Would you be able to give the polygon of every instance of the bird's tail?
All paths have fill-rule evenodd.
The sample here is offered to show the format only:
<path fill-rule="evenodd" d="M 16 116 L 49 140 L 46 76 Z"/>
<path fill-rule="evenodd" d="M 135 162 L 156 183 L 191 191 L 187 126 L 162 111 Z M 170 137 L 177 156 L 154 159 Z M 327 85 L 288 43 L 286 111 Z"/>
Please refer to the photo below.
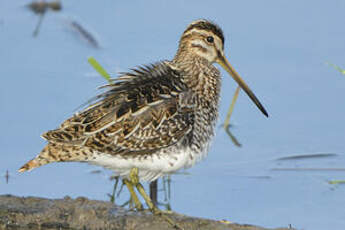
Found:
<path fill-rule="evenodd" d="M 48 144 L 43 149 L 36 157 L 25 164 L 17 171 L 19 172 L 23 172 L 28 171 L 41 166 L 49 163 L 54 161 L 51 153 L 51 146 L 52 145 Z"/>
<path fill-rule="evenodd" d="M 19 172 L 24 172 L 30 170 L 31 170 L 40 166 L 42 165 L 44 165 L 40 163 L 38 159 L 35 158 L 31 160 L 22 166 L 18 171 Z"/>
<path fill-rule="evenodd" d="M 54 162 L 71 161 L 87 161 L 90 156 L 92 155 L 92 151 L 87 148 L 79 146 L 69 146 L 61 144 L 49 143 L 43 149 L 36 157 L 25 164 L 17 172 L 24 172 L 44 165 L 50 163 Z"/>

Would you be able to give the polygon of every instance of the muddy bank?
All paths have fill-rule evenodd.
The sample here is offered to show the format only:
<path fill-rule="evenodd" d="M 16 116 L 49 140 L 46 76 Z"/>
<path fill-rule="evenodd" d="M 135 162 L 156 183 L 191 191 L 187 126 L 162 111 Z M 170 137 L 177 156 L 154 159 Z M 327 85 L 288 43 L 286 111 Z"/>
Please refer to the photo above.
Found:
<path fill-rule="evenodd" d="M 148 211 L 140 212 L 135 212 L 116 206 L 109 202 L 90 200 L 86 198 L 79 198 L 73 199 L 66 197 L 63 199 L 49 199 L 30 197 L 25 198 L 8 195 L 0 195 L 0 229 L 60 229 L 87 230 L 91 229 L 146 230 L 168 230 L 173 229 L 165 220 L 160 217 L 151 215 Z M 168 216 L 185 229 L 206 230 L 264 230 L 264 228 L 254 226 L 222 223 L 218 221 L 190 217 L 178 214 L 172 214 Z M 278 230 L 283 230 L 283 227 Z"/>

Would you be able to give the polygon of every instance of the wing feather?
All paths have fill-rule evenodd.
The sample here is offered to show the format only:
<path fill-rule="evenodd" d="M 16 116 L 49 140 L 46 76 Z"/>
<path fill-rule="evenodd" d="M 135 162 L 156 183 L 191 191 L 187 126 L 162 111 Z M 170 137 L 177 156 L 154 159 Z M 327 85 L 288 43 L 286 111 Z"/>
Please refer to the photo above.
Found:
<path fill-rule="evenodd" d="M 119 154 L 126 155 L 135 153 L 138 154 L 149 154 L 158 150 L 172 145 L 180 140 L 192 130 L 194 119 L 193 114 L 193 95 L 181 81 L 176 72 L 167 65 L 163 63 L 140 68 L 120 76 L 120 80 L 116 81 L 112 84 L 105 86 L 109 90 L 94 98 L 96 102 L 67 120 L 61 124 L 60 128 L 46 132 L 42 136 L 50 142 L 55 143 L 61 143 L 73 145 L 83 145 L 108 154 Z"/>

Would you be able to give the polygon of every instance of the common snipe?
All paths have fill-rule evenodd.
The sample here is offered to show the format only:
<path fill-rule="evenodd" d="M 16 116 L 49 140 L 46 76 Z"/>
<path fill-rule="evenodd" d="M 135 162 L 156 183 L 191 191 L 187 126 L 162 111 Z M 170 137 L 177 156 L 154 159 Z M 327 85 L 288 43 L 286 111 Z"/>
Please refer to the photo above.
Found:
<path fill-rule="evenodd" d="M 215 24 L 206 20 L 198 20 L 191 23 L 182 35 L 177 53 L 172 61 L 164 61 L 151 65 L 134 69 L 130 72 L 123 74 L 111 84 L 104 86 L 107 90 L 95 98 L 92 105 L 63 122 L 59 128 L 46 132 L 41 136 L 49 142 L 37 157 L 27 163 L 18 170 L 22 172 L 53 162 L 76 161 L 99 165 L 114 170 L 116 174 L 122 177 L 129 190 L 137 208 L 143 208 L 133 188 L 136 187 L 147 203 L 151 210 L 156 210 L 141 186 L 140 181 L 151 181 L 166 174 L 173 173 L 182 168 L 187 168 L 192 166 L 207 155 L 209 144 L 214 134 L 214 130 L 218 114 L 218 108 L 221 83 L 220 71 L 212 65 L 217 62 L 232 76 L 239 86 L 243 89 L 266 117 L 267 112 L 253 93 L 226 59 L 224 53 L 224 38 L 222 30 Z"/>

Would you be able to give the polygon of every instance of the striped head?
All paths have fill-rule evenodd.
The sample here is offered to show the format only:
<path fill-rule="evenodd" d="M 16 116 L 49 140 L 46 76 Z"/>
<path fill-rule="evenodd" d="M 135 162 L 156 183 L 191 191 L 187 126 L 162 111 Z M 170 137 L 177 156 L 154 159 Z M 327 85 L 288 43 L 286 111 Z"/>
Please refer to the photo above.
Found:
<path fill-rule="evenodd" d="M 186 29 L 182 35 L 180 42 L 180 51 L 186 51 L 188 52 L 204 58 L 210 63 L 214 63 L 218 56 L 218 52 L 223 52 L 224 48 L 224 36 L 222 31 L 220 27 L 213 23 L 209 21 L 205 20 L 198 20 L 191 23 Z"/>
<path fill-rule="evenodd" d="M 198 20 L 191 23 L 186 29 L 182 35 L 180 41 L 179 45 L 179 49 L 175 57 L 175 61 L 180 62 L 189 62 L 188 60 L 196 56 L 208 61 L 209 64 L 217 63 L 223 67 L 233 78 L 238 84 L 242 88 L 261 111 L 264 115 L 268 116 L 267 112 L 260 102 L 248 86 L 234 69 L 225 56 L 224 49 L 224 36 L 222 31 L 219 26 L 209 21 L 205 20 Z"/>

